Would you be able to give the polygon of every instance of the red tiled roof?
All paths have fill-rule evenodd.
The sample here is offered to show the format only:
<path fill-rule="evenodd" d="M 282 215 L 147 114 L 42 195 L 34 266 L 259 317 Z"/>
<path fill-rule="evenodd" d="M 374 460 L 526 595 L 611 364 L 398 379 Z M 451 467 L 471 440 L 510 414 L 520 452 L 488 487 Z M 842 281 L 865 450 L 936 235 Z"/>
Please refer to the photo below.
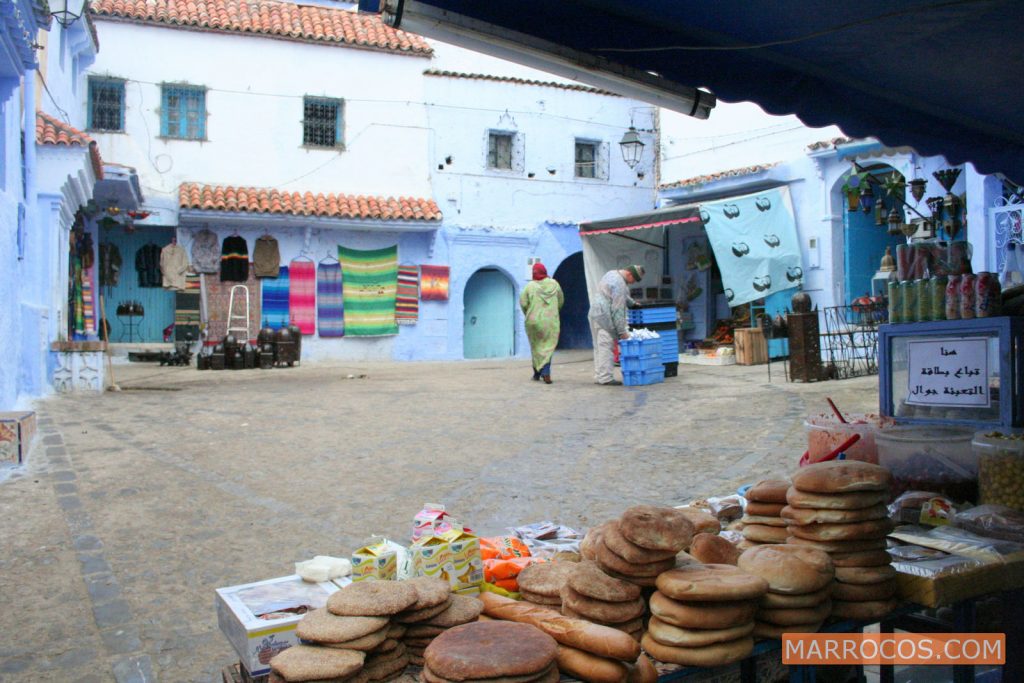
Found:
<path fill-rule="evenodd" d="M 426 56 L 432 54 L 432 48 L 422 37 L 389 27 L 376 14 L 362 14 L 352 11 L 266 0 L 95 0 L 91 7 L 93 15 L 99 18 L 118 18 L 141 23 L 151 23 L 203 30 L 248 33 L 305 42 L 328 43 L 408 53 Z"/>
<path fill-rule="evenodd" d="M 833 147 L 851 142 L 855 139 L 852 138 L 844 137 L 836 137 L 828 140 L 818 141 L 807 146 L 808 151 L 816 151 Z"/>
<path fill-rule="evenodd" d="M 616 93 L 593 87 L 579 84 L 532 80 L 514 77 L 469 73 L 430 69 L 425 71 L 423 75 L 430 76 L 494 81 L 528 85 L 550 87 L 619 97 Z"/>
<path fill-rule="evenodd" d="M 375 196 L 292 192 L 261 188 L 201 185 L 197 183 L 181 183 L 179 190 L 179 206 L 184 209 L 271 214 L 286 214 L 345 219 L 441 221 L 442 217 L 441 211 L 434 200 L 409 197 L 379 197 Z"/>
<path fill-rule="evenodd" d="M 776 166 L 778 162 L 761 164 L 718 172 L 694 177 L 661 185 L 659 189 L 668 189 L 694 186 L 729 178 L 751 175 L 768 170 Z"/>
<path fill-rule="evenodd" d="M 103 163 L 99 152 L 98 145 L 89 135 L 41 111 L 37 111 L 36 126 L 36 141 L 38 145 L 71 146 L 81 146 L 89 149 L 93 169 L 98 180 L 103 178 Z"/>

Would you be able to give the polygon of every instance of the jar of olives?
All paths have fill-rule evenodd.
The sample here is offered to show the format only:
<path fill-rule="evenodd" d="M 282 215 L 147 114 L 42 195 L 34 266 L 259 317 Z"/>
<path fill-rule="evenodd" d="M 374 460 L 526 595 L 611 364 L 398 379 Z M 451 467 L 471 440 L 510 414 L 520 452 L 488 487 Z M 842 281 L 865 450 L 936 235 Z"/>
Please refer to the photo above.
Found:
<path fill-rule="evenodd" d="M 983 504 L 997 504 L 1004 505 L 1024 512 L 1024 433 L 1013 433 L 1005 431 L 985 431 L 977 432 L 972 443 L 972 447 L 978 459 L 979 475 L 979 502 Z"/>

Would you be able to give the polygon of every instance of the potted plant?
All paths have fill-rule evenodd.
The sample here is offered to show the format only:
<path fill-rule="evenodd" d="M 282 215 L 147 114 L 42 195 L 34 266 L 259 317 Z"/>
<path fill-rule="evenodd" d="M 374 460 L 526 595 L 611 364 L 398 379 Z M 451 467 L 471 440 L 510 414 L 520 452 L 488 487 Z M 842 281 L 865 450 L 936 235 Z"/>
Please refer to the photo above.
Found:
<path fill-rule="evenodd" d="M 862 191 L 867 185 L 868 172 L 858 172 L 850 171 L 845 178 L 841 190 L 847 199 L 848 212 L 854 212 L 858 210 L 860 202 L 860 196 Z"/>

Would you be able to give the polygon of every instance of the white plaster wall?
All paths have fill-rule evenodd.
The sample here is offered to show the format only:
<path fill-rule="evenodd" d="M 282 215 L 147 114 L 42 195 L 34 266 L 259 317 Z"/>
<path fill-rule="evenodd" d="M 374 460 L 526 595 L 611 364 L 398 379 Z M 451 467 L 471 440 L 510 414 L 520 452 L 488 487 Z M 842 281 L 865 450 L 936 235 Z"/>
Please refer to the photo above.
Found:
<path fill-rule="evenodd" d="M 247 35 L 234 35 L 147 26 L 97 19 L 102 50 L 90 74 L 126 78 L 126 134 L 95 134 L 105 158 L 137 168 L 147 205 L 176 207 L 180 182 L 252 186 L 286 190 L 393 196 L 429 196 L 426 154 L 428 136 L 423 117 L 422 72 L 430 62 L 425 58 L 371 50 L 308 44 Z M 202 142 L 159 138 L 161 82 L 187 83 L 207 87 L 207 140 Z M 344 151 L 302 148 L 303 95 L 345 99 Z M 141 49 L 153 58 L 139 59 Z"/>

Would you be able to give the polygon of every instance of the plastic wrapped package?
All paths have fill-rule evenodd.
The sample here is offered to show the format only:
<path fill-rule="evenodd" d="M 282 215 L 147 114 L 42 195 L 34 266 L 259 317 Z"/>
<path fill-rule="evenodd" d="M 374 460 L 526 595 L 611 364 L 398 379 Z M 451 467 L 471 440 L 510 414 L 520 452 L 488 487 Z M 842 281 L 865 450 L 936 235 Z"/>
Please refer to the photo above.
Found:
<path fill-rule="evenodd" d="M 1010 541 L 1015 543 L 1024 544 L 1024 513 L 1004 505 L 981 505 L 956 514 L 953 520 L 954 525 L 969 532 L 986 537 Z"/>
<path fill-rule="evenodd" d="M 542 559 L 550 559 L 562 553 L 570 553 L 578 555 L 580 542 L 584 535 L 569 527 L 549 521 L 545 521 L 507 529 L 514 535 L 523 541 L 529 548 L 532 556 Z"/>
<path fill-rule="evenodd" d="M 1010 541 L 984 537 L 954 526 L 926 527 L 907 525 L 896 528 L 889 536 L 900 541 L 988 562 L 1003 563 L 1024 561 L 1024 545 Z"/>
<path fill-rule="evenodd" d="M 730 530 L 723 530 L 719 535 L 735 545 L 739 544 L 744 538 L 740 531 Z"/>
<path fill-rule="evenodd" d="M 738 495 L 728 495 L 730 496 L 712 497 L 706 499 L 702 499 L 692 502 L 690 506 L 704 510 L 716 517 L 721 522 L 726 523 L 738 519 L 743 515 L 745 503 L 745 499 Z"/>
<path fill-rule="evenodd" d="M 915 524 L 919 523 L 923 506 L 933 499 L 942 497 L 940 493 L 932 491 L 906 491 L 898 496 L 888 507 L 889 517 L 898 523 Z"/>

